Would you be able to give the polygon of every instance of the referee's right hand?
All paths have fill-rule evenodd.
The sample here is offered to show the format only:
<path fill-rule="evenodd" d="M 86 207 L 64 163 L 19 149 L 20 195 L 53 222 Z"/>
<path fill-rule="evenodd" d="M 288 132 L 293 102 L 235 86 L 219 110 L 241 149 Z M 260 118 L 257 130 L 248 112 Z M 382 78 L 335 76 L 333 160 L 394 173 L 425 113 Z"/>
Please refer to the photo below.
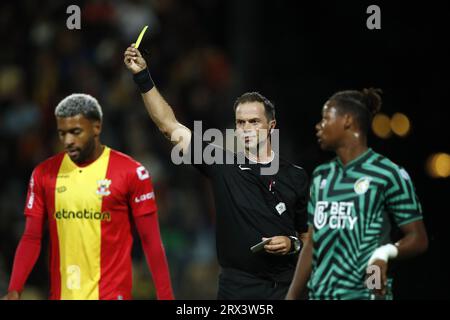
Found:
<path fill-rule="evenodd" d="M 268 253 L 278 255 L 284 255 L 290 252 L 291 248 L 291 240 L 289 237 L 283 236 L 273 236 L 275 237 L 271 237 L 271 241 L 264 246 L 264 248 Z M 268 238 L 263 238 L 263 240 L 264 240 Z"/>

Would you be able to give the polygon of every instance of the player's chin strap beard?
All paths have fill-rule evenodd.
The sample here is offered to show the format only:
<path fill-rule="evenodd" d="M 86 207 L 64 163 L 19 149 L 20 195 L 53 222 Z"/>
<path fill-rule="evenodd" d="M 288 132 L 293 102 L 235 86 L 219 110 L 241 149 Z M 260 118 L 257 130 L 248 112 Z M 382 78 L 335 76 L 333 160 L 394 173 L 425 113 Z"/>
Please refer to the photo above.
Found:
<path fill-rule="evenodd" d="M 81 164 L 87 161 L 87 159 L 93 157 L 96 147 L 95 137 L 93 137 L 86 145 L 86 147 L 80 149 L 79 160 L 78 158 L 77 163 Z"/>

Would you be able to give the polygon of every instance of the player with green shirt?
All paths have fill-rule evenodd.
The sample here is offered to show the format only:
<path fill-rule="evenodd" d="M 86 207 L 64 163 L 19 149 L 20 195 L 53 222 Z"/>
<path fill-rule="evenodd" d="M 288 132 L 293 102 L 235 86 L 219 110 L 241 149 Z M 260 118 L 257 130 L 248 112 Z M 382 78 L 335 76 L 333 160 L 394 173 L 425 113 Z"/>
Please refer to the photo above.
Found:
<path fill-rule="evenodd" d="M 342 91 L 335 94 L 327 101 L 322 110 L 322 119 L 316 126 L 318 142 L 323 150 L 335 151 L 337 157 L 331 161 L 317 167 L 312 176 L 308 214 L 309 235 L 299 258 L 294 278 L 286 298 L 293 299 L 304 297 L 307 288 L 310 299 L 391 299 L 391 279 L 387 278 L 388 262 L 392 259 L 401 259 L 417 255 L 424 252 L 428 245 L 427 235 L 422 219 L 422 210 L 410 177 L 406 171 L 382 155 L 375 152 L 367 146 L 367 134 L 373 115 L 378 112 L 381 106 L 380 89 L 365 89 L 361 91 Z M 394 223 L 404 233 L 402 238 L 393 245 L 389 235 Z M 372 275 L 380 275 L 380 283 L 365 281 Z"/>

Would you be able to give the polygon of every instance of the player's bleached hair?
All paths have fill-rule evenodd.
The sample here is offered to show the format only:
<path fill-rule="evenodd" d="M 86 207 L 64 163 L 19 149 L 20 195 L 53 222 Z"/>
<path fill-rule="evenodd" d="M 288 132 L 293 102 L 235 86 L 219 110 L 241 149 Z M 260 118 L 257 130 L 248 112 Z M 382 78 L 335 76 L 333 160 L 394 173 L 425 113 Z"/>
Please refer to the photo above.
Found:
<path fill-rule="evenodd" d="M 81 114 L 86 118 L 91 120 L 95 120 L 102 121 L 102 117 L 103 115 L 101 107 L 96 99 L 90 95 L 86 94 L 79 93 L 75 93 L 68 96 L 58 103 L 55 109 L 55 116 L 64 118 L 68 117 L 72 117 Z"/>

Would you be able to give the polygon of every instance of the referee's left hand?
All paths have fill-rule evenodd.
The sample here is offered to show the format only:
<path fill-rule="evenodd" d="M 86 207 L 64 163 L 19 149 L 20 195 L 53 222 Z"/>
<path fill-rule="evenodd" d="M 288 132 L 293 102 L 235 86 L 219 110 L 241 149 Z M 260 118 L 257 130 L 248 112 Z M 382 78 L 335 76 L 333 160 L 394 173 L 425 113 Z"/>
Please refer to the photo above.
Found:
<path fill-rule="evenodd" d="M 264 246 L 265 251 L 271 254 L 280 255 L 284 255 L 290 252 L 291 246 L 291 239 L 285 236 L 273 236 L 275 237 L 271 237 L 271 241 Z M 266 238 L 261 239 L 264 240 L 268 238 Z"/>

